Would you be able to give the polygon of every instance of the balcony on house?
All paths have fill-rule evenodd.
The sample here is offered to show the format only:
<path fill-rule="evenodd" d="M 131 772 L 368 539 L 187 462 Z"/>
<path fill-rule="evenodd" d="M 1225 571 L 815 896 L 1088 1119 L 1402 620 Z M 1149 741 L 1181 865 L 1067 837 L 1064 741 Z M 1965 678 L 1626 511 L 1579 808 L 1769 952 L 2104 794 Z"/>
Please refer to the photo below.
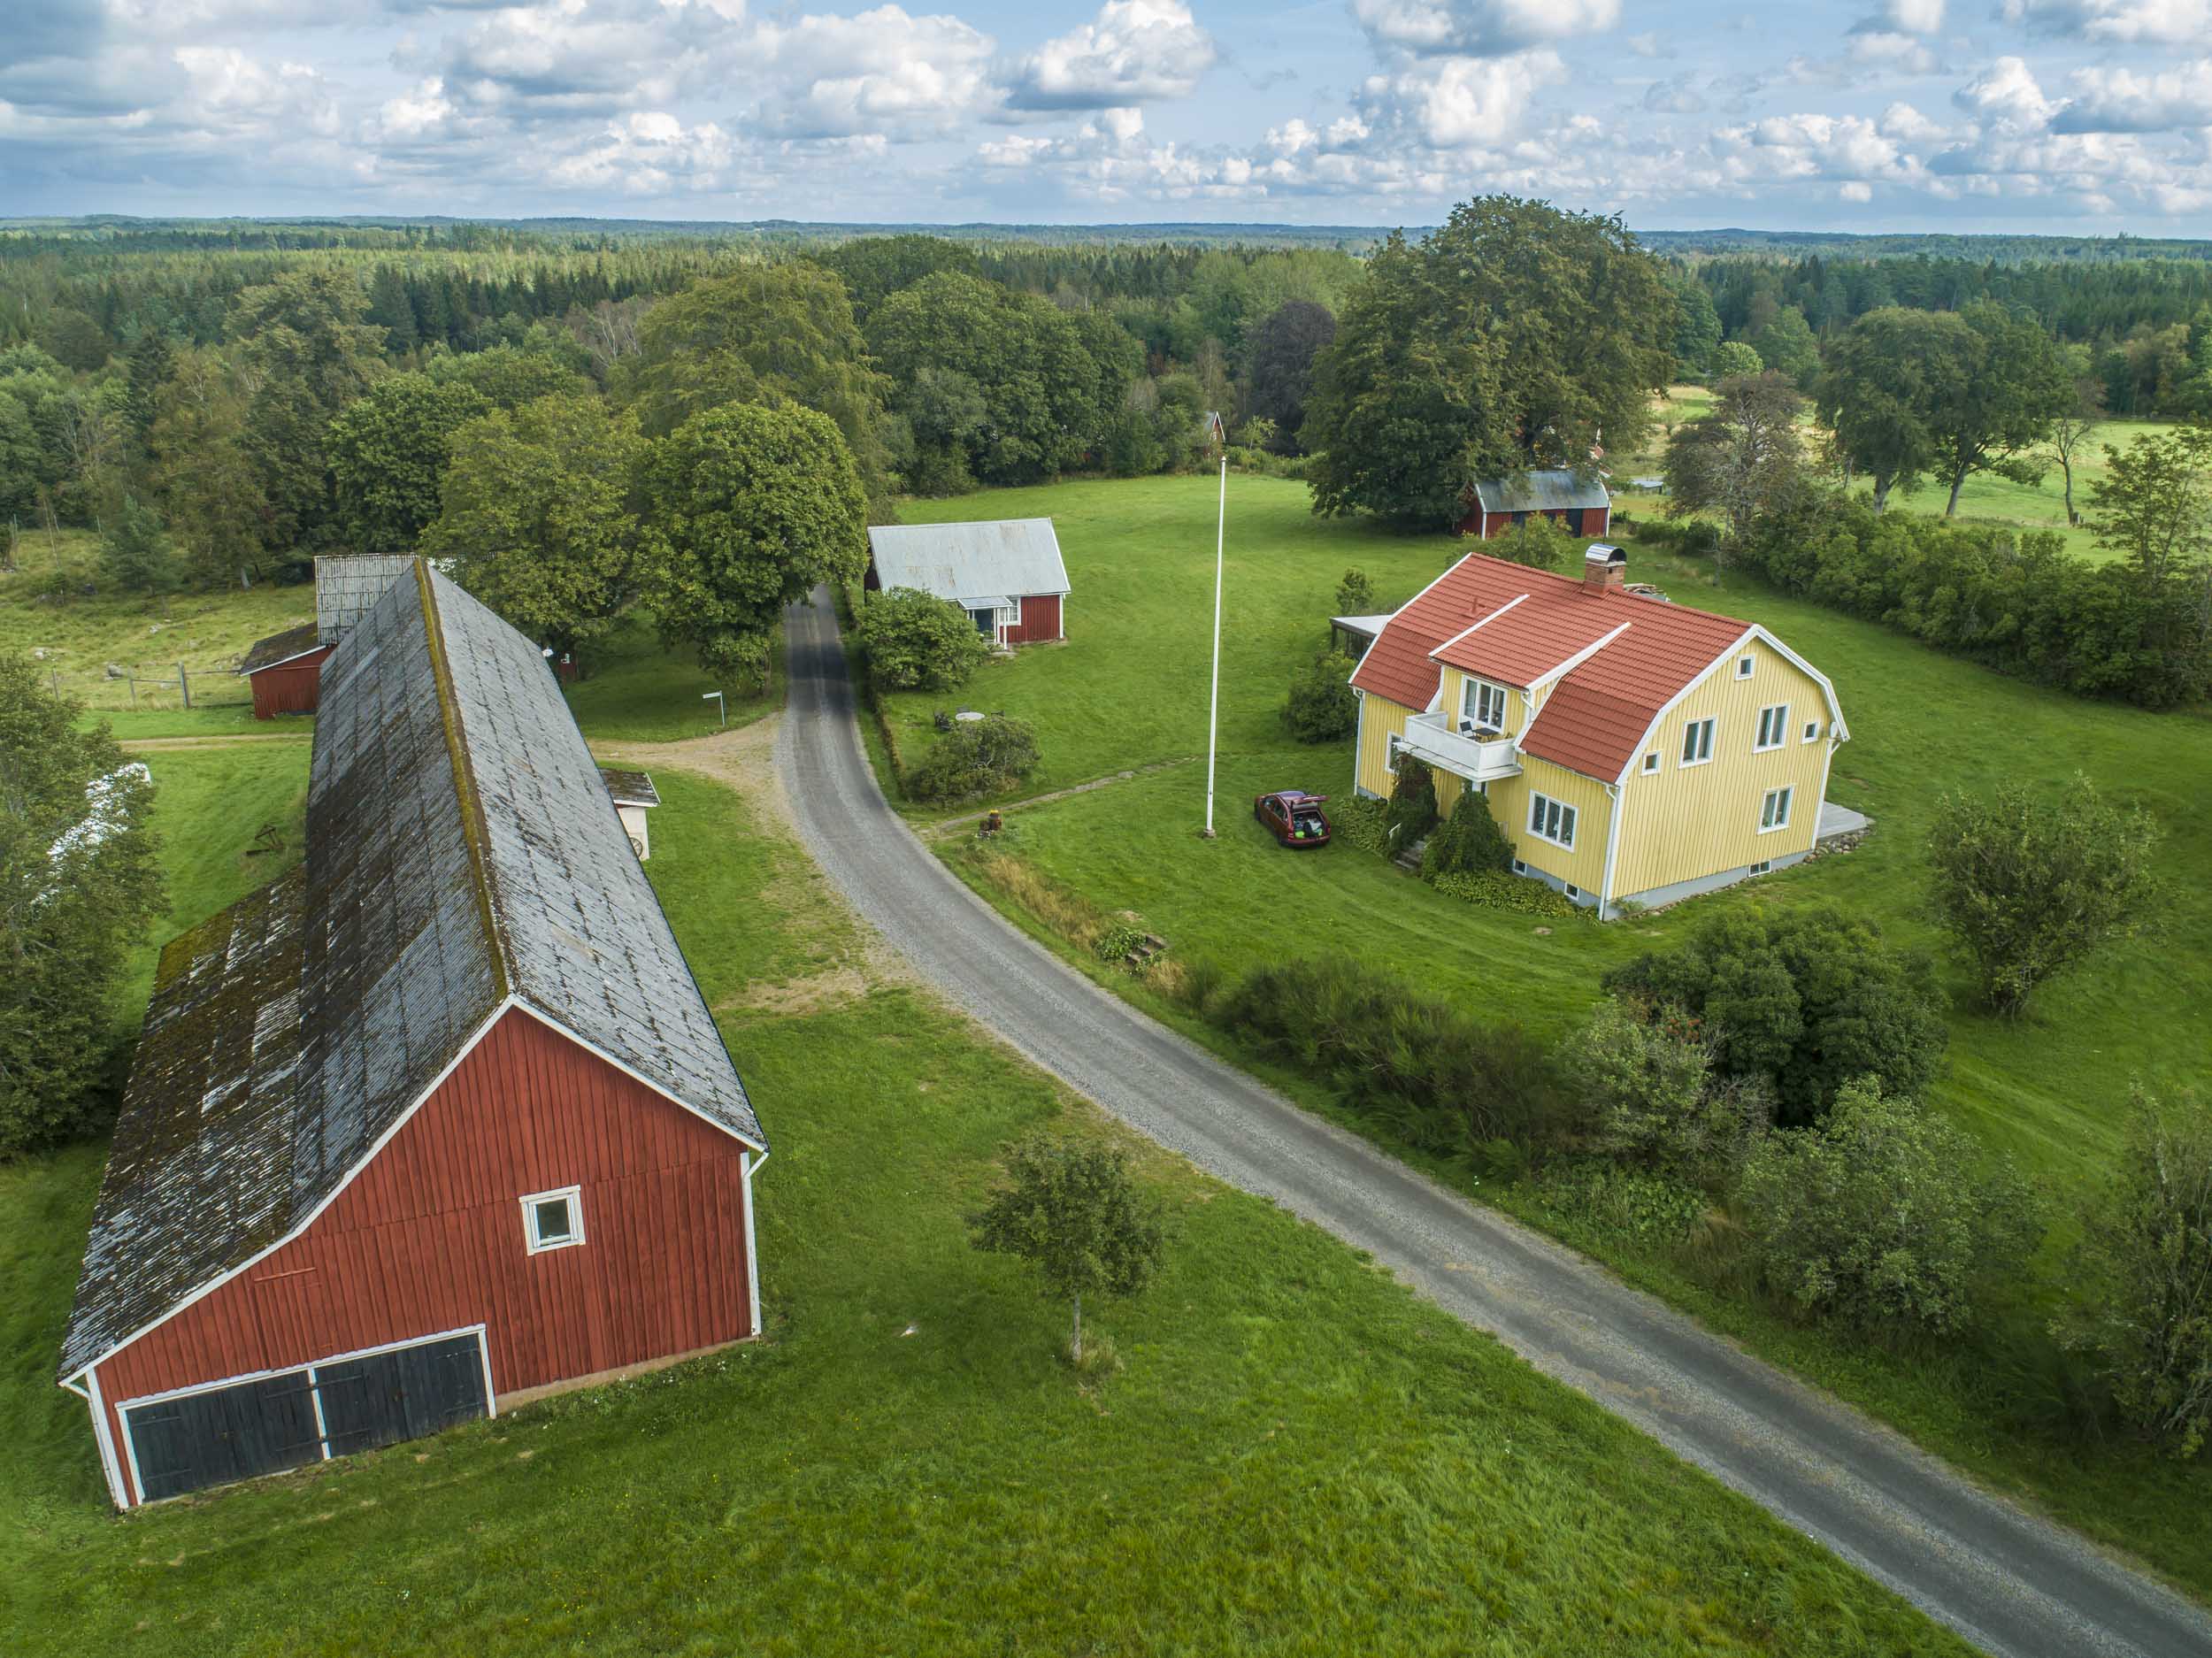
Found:
<path fill-rule="evenodd" d="M 1513 738 L 1477 729 L 1462 732 L 1459 723 L 1442 712 L 1415 715 L 1407 721 L 1402 738 L 1403 748 L 1417 757 L 1479 785 L 1519 774 L 1521 769 L 1517 745 Z"/>

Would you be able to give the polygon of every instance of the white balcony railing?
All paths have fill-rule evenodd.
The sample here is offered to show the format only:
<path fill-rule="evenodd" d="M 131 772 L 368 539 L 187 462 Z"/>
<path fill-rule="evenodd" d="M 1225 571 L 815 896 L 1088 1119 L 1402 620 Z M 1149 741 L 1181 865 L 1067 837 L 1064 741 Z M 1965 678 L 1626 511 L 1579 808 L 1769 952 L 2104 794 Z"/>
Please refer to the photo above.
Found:
<path fill-rule="evenodd" d="M 1481 783 L 1517 775 L 1521 770 L 1516 741 L 1508 736 L 1484 738 L 1457 731 L 1443 714 L 1422 714 L 1409 718 L 1402 739 L 1405 748 L 1425 762 L 1441 767 L 1471 782 Z"/>

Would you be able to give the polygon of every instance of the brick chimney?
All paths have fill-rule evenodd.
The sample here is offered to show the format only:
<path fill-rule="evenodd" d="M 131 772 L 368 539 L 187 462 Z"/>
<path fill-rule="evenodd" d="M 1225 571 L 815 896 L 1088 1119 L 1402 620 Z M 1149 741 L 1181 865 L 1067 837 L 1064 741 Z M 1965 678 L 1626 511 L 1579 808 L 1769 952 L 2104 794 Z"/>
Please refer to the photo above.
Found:
<path fill-rule="evenodd" d="M 1626 555 L 1621 548 L 1602 542 L 1593 542 L 1586 552 L 1583 582 L 1584 590 L 1594 595 L 1624 589 Z"/>

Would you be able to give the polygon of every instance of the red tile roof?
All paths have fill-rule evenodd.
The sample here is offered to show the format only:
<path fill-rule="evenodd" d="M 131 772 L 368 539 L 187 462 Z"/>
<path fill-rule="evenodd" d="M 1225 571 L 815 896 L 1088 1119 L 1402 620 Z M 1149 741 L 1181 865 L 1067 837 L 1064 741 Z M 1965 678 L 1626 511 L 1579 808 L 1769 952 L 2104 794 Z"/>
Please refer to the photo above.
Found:
<path fill-rule="evenodd" d="M 1613 590 L 1591 592 L 1578 580 L 1472 553 L 1394 616 L 1362 660 L 1352 684 L 1417 711 L 1426 709 L 1439 688 L 1439 654 L 1452 666 L 1508 684 L 1527 687 L 1601 640 L 1607 641 L 1555 685 L 1519 742 L 1522 751 L 1609 783 L 1622 774 L 1658 710 L 1709 669 L 1749 627 L 1740 620 Z"/>

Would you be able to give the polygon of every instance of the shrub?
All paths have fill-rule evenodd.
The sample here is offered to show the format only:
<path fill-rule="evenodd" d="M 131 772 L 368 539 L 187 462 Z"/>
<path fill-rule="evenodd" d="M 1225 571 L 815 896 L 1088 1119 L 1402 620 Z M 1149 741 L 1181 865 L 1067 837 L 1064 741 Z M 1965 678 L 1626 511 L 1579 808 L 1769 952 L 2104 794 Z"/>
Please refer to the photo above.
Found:
<path fill-rule="evenodd" d="M 2089 1217 L 2075 1260 L 2075 1280 L 2085 1293 L 2074 1313 L 2055 1330 L 2064 1346 L 2093 1353 L 2124 1419 L 2147 1436 L 2165 1442 L 2178 1458 L 2194 1457 L 2212 1432 L 2212 1111 L 2193 1095 L 2169 1106 L 2139 1094 L 2122 1162 L 2107 1195 Z"/>
<path fill-rule="evenodd" d="M 1887 1093 L 1916 1094 L 1936 1075 L 1947 1039 L 1932 965 L 1924 957 L 1889 949 L 1874 924 L 1827 909 L 1778 911 L 1739 908 L 1714 914 L 1678 950 L 1645 955 L 1604 977 L 1608 992 L 1628 992 L 1654 1005 L 1672 1005 L 1700 1019 L 1713 1040 L 1715 1065 L 1725 1076 L 1770 1079 L 1783 1123 L 1797 1126 L 1817 1119 L 1846 1081 L 1871 1074 Z"/>
<path fill-rule="evenodd" d="M 1929 834 L 1935 905 L 1948 929 L 1974 963 L 1981 993 L 1999 1013 L 2018 1015 L 2040 984 L 2075 967 L 2106 944 L 2131 935 L 2142 925 L 2155 894 L 2152 860 L 2160 831 L 2145 812 L 2108 807 L 2085 778 L 2055 799 L 2039 799 L 2024 785 L 2006 782 L 1985 800 L 1955 793 L 1944 799 Z"/>
<path fill-rule="evenodd" d="M 1563 1043 L 1560 1056 L 1563 1078 L 1588 1118 L 1592 1147 L 1607 1155 L 1686 1177 L 1709 1178 L 1734 1169 L 1772 1122 L 1772 1099 L 1763 1078 L 1741 1079 L 1721 1077 L 1713 1067 L 1713 1044 L 1694 1021 L 1673 1009 L 1651 1009 L 1617 996 L 1600 1006 L 1586 1023 Z"/>
<path fill-rule="evenodd" d="M 1356 664 L 1342 652 L 1330 650 L 1293 676 L 1284 714 L 1293 732 L 1300 741 L 1312 743 L 1339 739 L 1351 732 L 1356 723 L 1358 702 L 1348 679 Z"/>
<path fill-rule="evenodd" d="M 1389 1125 L 1408 1144 L 1446 1155 L 1473 1156 L 1483 1143 L 1498 1138 L 1529 1143 L 1553 1132 L 1555 1093 L 1548 1055 L 1517 1024 L 1486 1025 L 1445 1000 L 1419 995 L 1390 975 L 1340 958 L 1303 958 L 1257 969 L 1217 999 L 1211 1017 L 1266 1056 L 1288 1063 L 1335 1086 L 1354 1109 Z"/>
<path fill-rule="evenodd" d="M 964 686 L 989 655 L 989 645 L 961 607 L 918 589 L 902 587 L 864 595 L 855 628 L 873 681 L 880 688 L 949 690 Z"/>
<path fill-rule="evenodd" d="M 1093 944 L 1094 951 L 1100 960 L 1110 963 L 1122 963 L 1142 946 L 1146 936 L 1141 927 L 1125 921 L 1110 924 Z"/>
<path fill-rule="evenodd" d="M 982 720 L 956 722 L 952 730 L 939 737 L 921 761 L 910 771 L 905 780 L 910 794 L 918 801 L 944 804 L 961 803 L 1009 789 L 1038 765 L 1040 757 L 1033 731 L 1026 723 L 994 715 Z"/>
<path fill-rule="evenodd" d="M 1485 555 L 1535 568 L 1556 572 L 1569 568 L 1580 559 L 1588 541 L 1566 529 L 1556 518 L 1533 512 L 1507 533 L 1484 541 L 1479 549 Z"/>
<path fill-rule="evenodd" d="M 1594 921 L 1596 910 L 1577 904 L 1562 892 L 1540 880 L 1492 870 L 1435 877 L 1432 884 L 1438 893 L 1488 909 L 1555 919 Z"/>
<path fill-rule="evenodd" d="M 1333 802 L 1329 813 L 1333 839 L 1372 854 L 1386 855 L 1389 848 L 1386 802 L 1363 796 L 1357 796 L 1340 802 Z"/>
<path fill-rule="evenodd" d="M 1335 595 L 1335 611 L 1340 615 L 1363 615 L 1371 613 L 1375 602 L 1371 580 L 1363 571 L 1353 567 L 1346 571 Z"/>
<path fill-rule="evenodd" d="M 1708 1200 L 1697 1187 L 1666 1174 L 1582 1158 L 1548 1171 L 1539 1188 L 1546 1206 L 1560 1219 L 1606 1239 L 1622 1239 L 1646 1244 L 1674 1245 L 1685 1240 L 1709 1210 Z"/>
<path fill-rule="evenodd" d="M 1810 1316 L 1834 1317 L 1868 1332 L 1948 1334 L 1971 1323 L 1978 1293 L 1995 1275 L 2020 1268 L 2041 1235 L 2033 1194 L 2006 1161 L 1991 1162 L 1965 1135 L 1901 1096 L 1886 1096 L 1872 1077 L 1845 1085 L 1822 1125 L 1767 1135 L 1749 1154 L 1738 1188 L 1738 1201 L 1750 1229 L 1754 1254 L 1767 1286 Z"/>
<path fill-rule="evenodd" d="M 1409 754 L 1401 752 L 1395 770 L 1395 779 L 1386 820 L 1388 844 L 1393 849 L 1409 847 L 1421 841 L 1438 822 L 1438 808 L 1432 769 Z"/>
<path fill-rule="evenodd" d="M 1514 858 L 1511 844 L 1494 818 L 1486 797 L 1478 788 L 1463 788 L 1450 817 L 1431 833 L 1423 859 L 1423 876 L 1432 879 L 1446 875 L 1509 870 Z"/>

